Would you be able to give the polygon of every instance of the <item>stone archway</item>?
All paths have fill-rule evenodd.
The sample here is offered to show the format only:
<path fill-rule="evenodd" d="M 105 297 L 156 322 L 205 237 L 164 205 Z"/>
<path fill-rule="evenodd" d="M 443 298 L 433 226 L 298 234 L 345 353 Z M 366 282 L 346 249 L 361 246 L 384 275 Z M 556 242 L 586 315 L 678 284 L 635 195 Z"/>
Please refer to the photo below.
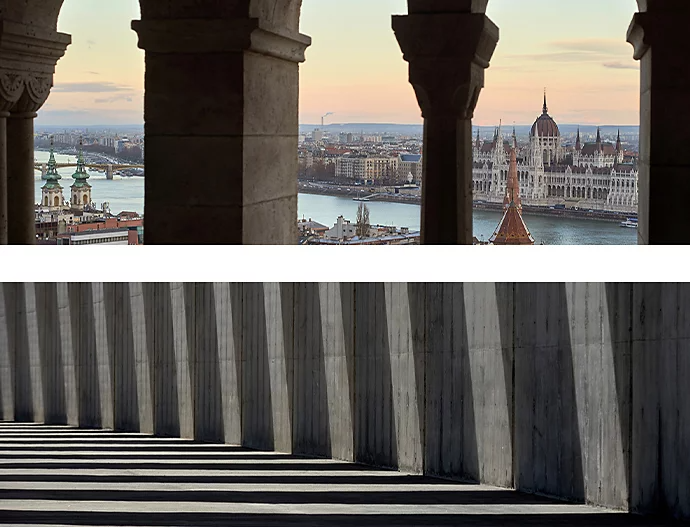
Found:
<path fill-rule="evenodd" d="M 231 3 L 214 0 L 140 0 L 142 19 L 132 23 L 146 56 L 146 210 L 148 243 L 293 243 L 297 196 L 298 66 L 311 39 L 299 34 L 300 0 L 237 0 Z M 424 243 L 472 243 L 472 181 L 471 120 L 498 37 L 498 29 L 485 15 L 488 0 L 408 0 L 408 15 L 393 17 L 393 28 L 410 70 L 410 76 L 425 122 L 422 229 Z M 688 233 L 674 230 L 681 222 L 668 220 L 684 207 L 677 202 L 684 193 L 668 190 L 686 187 L 690 161 L 672 141 L 650 141 L 653 131 L 662 135 L 683 119 L 690 78 L 668 77 L 667 71 L 684 71 L 690 56 L 690 45 L 682 30 L 673 31 L 690 13 L 690 3 L 666 0 L 638 0 L 640 12 L 635 16 L 628 37 L 642 63 L 642 149 L 639 194 L 641 243 L 687 242 Z M 0 243 L 33 243 L 36 237 L 33 216 L 33 117 L 48 96 L 56 63 L 70 42 L 70 37 L 55 31 L 62 0 L 0 0 L 1 38 L 4 43 L 23 42 L 21 58 L 9 45 L 0 50 L 0 145 L 6 145 L 6 163 L 0 163 Z M 189 186 L 191 175 L 206 174 L 205 186 Z M 670 121 L 651 118 L 668 114 Z"/>

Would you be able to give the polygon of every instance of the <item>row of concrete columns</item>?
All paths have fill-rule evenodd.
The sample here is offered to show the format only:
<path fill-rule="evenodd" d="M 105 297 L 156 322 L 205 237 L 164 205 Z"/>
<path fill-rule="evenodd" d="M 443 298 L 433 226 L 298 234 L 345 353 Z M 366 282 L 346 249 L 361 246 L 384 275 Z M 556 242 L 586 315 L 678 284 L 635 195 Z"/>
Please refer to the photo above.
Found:
<path fill-rule="evenodd" d="M 279 10 L 259 0 L 249 2 L 248 16 L 223 16 L 202 2 L 194 11 L 172 1 L 157 5 L 142 0 L 142 20 L 132 24 L 146 53 L 145 106 L 147 176 L 145 186 L 147 243 L 294 244 L 297 209 L 296 155 L 298 123 L 299 65 L 311 40 L 298 32 L 300 0 L 283 1 Z M 484 74 L 498 42 L 498 29 L 485 15 L 487 0 L 432 1 L 408 0 L 408 15 L 393 17 L 393 27 L 406 61 L 410 63 L 410 76 L 424 119 L 424 173 L 421 240 L 426 244 L 470 244 L 472 240 L 472 118 L 484 81 Z M 675 26 L 689 14 L 690 6 L 682 0 L 638 0 L 641 12 L 636 15 L 628 36 L 641 63 L 640 242 L 646 244 L 690 242 L 690 236 L 682 224 L 690 164 L 679 129 L 688 110 L 684 102 L 690 89 L 688 42 Z M 56 61 L 62 56 L 70 38 L 49 28 L 39 30 L 40 19 L 26 25 L 2 20 L 0 54 L 0 243 L 33 243 L 33 117 L 48 96 Z M 24 23 L 32 14 L 24 13 Z"/>
<path fill-rule="evenodd" d="M 690 518 L 688 449 L 690 445 L 690 403 L 685 382 L 690 372 L 690 287 L 683 284 L 415 284 L 277 283 L 227 284 L 60 283 L 56 284 L 0 284 L 0 420 L 31 421 L 135 431 L 353 461 L 449 478 L 465 479 L 609 507 Z"/>

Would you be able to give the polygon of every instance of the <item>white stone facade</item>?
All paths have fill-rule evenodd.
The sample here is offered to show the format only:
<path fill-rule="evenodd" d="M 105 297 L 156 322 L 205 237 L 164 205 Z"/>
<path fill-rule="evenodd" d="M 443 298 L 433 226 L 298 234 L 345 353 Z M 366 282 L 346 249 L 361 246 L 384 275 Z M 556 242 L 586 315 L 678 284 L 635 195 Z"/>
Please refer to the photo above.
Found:
<path fill-rule="evenodd" d="M 633 164 L 623 164 L 623 154 L 619 144 L 615 150 L 612 145 L 599 142 L 576 148 L 571 159 L 562 145 L 560 133 L 547 137 L 539 136 L 539 127 L 535 126 L 528 146 L 517 149 L 518 159 L 518 176 L 523 204 L 535 206 L 565 205 L 569 208 L 574 207 L 599 211 L 611 211 L 627 213 L 637 213 L 638 203 L 638 168 Z M 495 203 L 502 203 L 505 195 L 509 165 L 509 151 L 516 143 L 514 136 L 507 142 L 499 126 L 492 141 L 476 141 L 474 147 L 473 189 L 474 199 Z"/>

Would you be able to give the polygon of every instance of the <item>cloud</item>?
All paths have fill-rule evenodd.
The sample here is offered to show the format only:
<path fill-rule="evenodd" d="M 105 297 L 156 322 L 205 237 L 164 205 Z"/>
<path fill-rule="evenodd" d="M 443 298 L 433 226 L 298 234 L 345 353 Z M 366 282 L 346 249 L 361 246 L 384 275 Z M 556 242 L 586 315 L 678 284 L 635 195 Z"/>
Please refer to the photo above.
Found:
<path fill-rule="evenodd" d="M 639 67 L 636 63 L 632 64 L 624 64 L 621 62 L 607 62 L 602 65 L 606 68 L 617 69 L 630 69 L 635 70 L 639 69 Z"/>
<path fill-rule="evenodd" d="M 92 71 L 86 71 L 85 73 L 92 75 L 98 76 L 102 75 L 98 72 Z"/>
<path fill-rule="evenodd" d="M 126 93 L 124 94 L 116 95 L 111 97 L 101 98 L 95 99 L 94 102 L 98 104 L 106 104 L 113 103 L 119 101 L 133 102 L 133 95 L 130 93 Z"/>
<path fill-rule="evenodd" d="M 619 64 L 623 65 L 622 58 L 631 56 L 627 44 L 611 39 L 571 39 L 573 40 L 556 41 L 550 42 L 544 47 L 549 51 L 542 53 L 533 54 L 511 55 L 507 58 L 545 62 L 590 63 L 603 61 L 607 64 Z"/>
<path fill-rule="evenodd" d="M 111 82 L 75 82 L 73 83 L 57 83 L 53 89 L 55 92 L 78 93 L 106 93 L 132 91 L 132 87 L 130 86 L 119 85 Z"/>
<path fill-rule="evenodd" d="M 572 40 L 556 41 L 549 43 L 549 46 L 572 51 L 606 54 L 619 54 L 623 48 L 628 46 L 615 39 L 570 39 Z"/>

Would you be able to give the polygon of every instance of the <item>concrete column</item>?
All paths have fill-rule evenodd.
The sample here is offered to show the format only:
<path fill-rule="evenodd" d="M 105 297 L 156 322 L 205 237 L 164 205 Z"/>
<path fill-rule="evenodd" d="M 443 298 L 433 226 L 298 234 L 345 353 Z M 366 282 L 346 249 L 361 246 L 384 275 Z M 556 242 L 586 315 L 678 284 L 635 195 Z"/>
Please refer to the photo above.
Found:
<path fill-rule="evenodd" d="M 473 236 L 472 227 L 472 152 L 471 121 L 484 81 L 484 72 L 498 42 L 499 30 L 484 14 L 487 1 L 465 0 L 453 3 L 452 12 L 448 2 L 426 2 L 409 0 L 409 16 L 393 16 L 393 27 L 405 59 L 410 65 L 410 81 L 414 88 L 425 120 L 424 133 L 422 207 L 422 244 L 471 244 Z"/>
<path fill-rule="evenodd" d="M 0 112 L 0 245 L 5 245 L 8 243 L 7 232 L 7 208 L 8 204 L 7 189 L 7 118 L 10 112 Z"/>
<path fill-rule="evenodd" d="M 628 33 L 628 41 L 634 46 L 634 56 L 641 64 L 639 192 L 639 221 L 638 238 L 640 244 L 690 244 L 690 235 L 685 227 L 685 197 L 690 190 L 690 161 L 685 154 L 685 140 L 682 133 L 668 133 L 675 129 L 690 116 L 687 100 L 690 95 L 690 42 L 687 38 L 685 24 L 690 14 L 690 4 L 682 0 L 638 0 L 640 13 L 635 14 Z"/>
<path fill-rule="evenodd" d="M 148 244 L 194 243 L 235 244 L 296 244 L 297 192 L 297 156 L 299 63 L 304 60 L 304 52 L 311 40 L 296 31 L 266 23 L 261 19 L 199 19 L 134 21 L 133 27 L 139 35 L 139 46 L 146 51 L 145 111 L 146 117 L 146 235 Z"/>
<path fill-rule="evenodd" d="M 7 120 L 7 184 L 8 242 L 12 244 L 33 245 L 36 239 L 34 205 L 35 200 L 34 177 L 34 119 L 37 113 L 12 113 Z"/>

